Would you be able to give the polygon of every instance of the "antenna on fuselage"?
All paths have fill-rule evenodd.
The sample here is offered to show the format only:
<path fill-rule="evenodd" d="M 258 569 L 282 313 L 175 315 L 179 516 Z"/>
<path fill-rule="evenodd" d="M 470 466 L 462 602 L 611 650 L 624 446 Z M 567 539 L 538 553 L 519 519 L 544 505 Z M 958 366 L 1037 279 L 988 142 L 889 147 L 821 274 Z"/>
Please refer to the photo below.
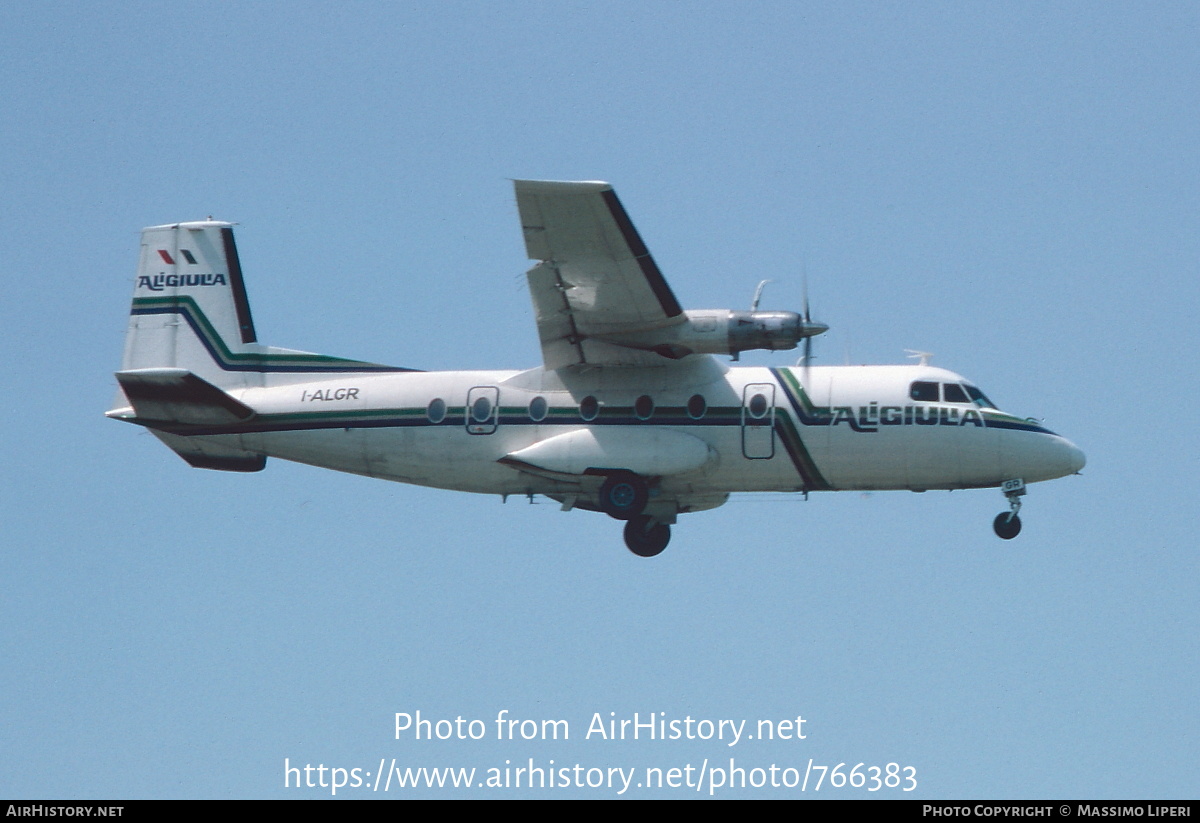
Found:
<path fill-rule="evenodd" d="M 908 358 L 913 359 L 920 358 L 920 362 L 919 365 L 924 366 L 929 365 L 929 361 L 933 354 L 929 352 L 907 349 L 904 351 L 908 353 Z"/>

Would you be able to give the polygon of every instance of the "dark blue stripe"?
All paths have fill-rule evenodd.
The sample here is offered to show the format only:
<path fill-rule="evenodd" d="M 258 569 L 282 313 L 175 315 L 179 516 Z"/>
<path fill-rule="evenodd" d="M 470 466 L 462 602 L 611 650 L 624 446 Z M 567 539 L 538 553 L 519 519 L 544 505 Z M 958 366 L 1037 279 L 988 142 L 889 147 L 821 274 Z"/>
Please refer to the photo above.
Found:
<path fill-rule="evenodd" d="M 1016 422 L 1011 421 L 991 420 L 985 417 L 984 420 L 986 426 L 992 428 L 1016 430 L 1034 432 L 1057 436 L 1055 433 L 1037 424 Z"/>
<path fill-rule="evenodd" d="M 232 228 L 225 227 L 221 229 L 225 255 L 241 337 L 243 343 L 251 343 L 257 340 L 250 310 L 248 298 L 240 266 L 240 261 L 236 247 Z"/>
<path fill-rule="evenodd" d="M 433 428 L 466 428 L 465 417 L 453 413 L 438 423 L 433 423 L 423 417 L 381 417 L 376 419 L 347 417 L 307 421 L 274 422 L 268 418 L 260 420 L 221 426 L 201 426 L 166 423 L 154 423 L 136 420 L 127 421 L 152 428 L 188 436 L 198 436 L 317 430 L 323 429 L 394 428 L 426 427 Z M 549 423 L 545 421 L 537 422 L 524 418 L 510 420 L 502 418 L 498 426 L 541 426 L 550 427 L 607 426 L 644 425 L 644 421 L 592 421 L 589 425 L 579 421 Z M 740 420 L 724 421 L 707 419 L 702 421 L 681 421 L 677 423 L 651 423 L 657 426 L 704 426 L 715 427 L 740 426 Z"/>

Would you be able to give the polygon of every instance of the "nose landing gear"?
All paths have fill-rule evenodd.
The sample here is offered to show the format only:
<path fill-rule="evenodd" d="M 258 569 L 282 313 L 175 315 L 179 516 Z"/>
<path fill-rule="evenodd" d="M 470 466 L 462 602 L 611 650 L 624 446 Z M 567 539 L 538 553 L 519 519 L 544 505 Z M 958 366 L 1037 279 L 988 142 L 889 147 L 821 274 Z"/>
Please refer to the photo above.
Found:
<path fill-rule="evenodd" d="M 1003 512 L 996 516 L 993 522 L 993 529 L 1000 538 L 1007 540 L 1015 538 L 1021 532 L 1021 521 L 1018 515 L 1021 505 L 1020 497 L 1026 494 L 1025 484 L 1020 478 L 1003 482 L 1001 488 L 1010 505 L 1010 512 Z"/>

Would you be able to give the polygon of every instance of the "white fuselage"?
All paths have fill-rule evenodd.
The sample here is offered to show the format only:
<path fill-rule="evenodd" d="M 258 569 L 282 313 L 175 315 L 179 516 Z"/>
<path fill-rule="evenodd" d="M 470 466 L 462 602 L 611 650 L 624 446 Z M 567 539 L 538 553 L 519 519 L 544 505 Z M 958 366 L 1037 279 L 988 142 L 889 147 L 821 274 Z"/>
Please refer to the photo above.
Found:
<path fill-rule="evenodd" d="M 1069 475 L 1085 465 L 1081 450 L 1039 424 L 999 411 L 978 388 L 952 372 L 927 366 L 732 368 L 716 358 L 750 350 L 788 350 L 828 329 L 804 312 L 757 311 L 760 288 L 751 311 L 684 311 L 611 186 L 599 181 L 519 181 L 514 184 L 526 252 L 535 265 L 527 272 L 543 365 L 528 371 L 424 372 L 259 344 L 230 222 L 210 220 L 144 228 L 117 397 L 109 416 L 146 427 L 193 467 L 236 472 L 261 471 L 270 456 L 390 480 L 479 493 L 546 495 L 571 508 L 593 509 L 625 522 L 625 544 L 640 557 L 662 552 L 678 514 L 721 506 L 731 492 L 1001 488 L 1011 508 L 992 523 L 998 536 L 1011 540 L 1021 529 L 1018 513 L 1025 483 Z"/>
<path fill-rule="evenodd" d="M 958 374 L 927 366 L 728 368 L 711 358 L 699 358 L 692 369 L 607 369 L 570 375 L 546 370 L 354 374 L 230 392 L 258 413 L 237 432 L 207 435 L 225 445 L 270 456 L 396 481 L 481 493 L 565 495 L 578 488 L 578 473 L 628 467 L 639 461 L 668 468 L 657 480 L 656 494 L 679 501 L 681 512 L 716 505 L 731 491 L 953 489 L 997 486 L 1013 477 L 1035 482 L 1071 474 L 1083 466 L 1083 454 L 1070 442 L 1036 424 L 977 402 L 947 401 L 948 388 L 932 399 L 914 400 L 914 385 L 967 385 Z"/>

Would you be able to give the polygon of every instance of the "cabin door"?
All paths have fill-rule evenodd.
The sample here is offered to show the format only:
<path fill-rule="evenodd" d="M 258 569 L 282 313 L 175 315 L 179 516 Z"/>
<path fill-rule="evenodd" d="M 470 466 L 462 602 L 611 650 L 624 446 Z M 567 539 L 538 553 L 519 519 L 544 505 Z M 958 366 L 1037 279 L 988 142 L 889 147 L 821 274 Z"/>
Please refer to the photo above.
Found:
<path fill-rule="evenodd" d="M 494 433 L 498 425 L 499 408 L 498 398 L 499 394 L 498 386 L 478 386 L 470 389 L 468 394 L 466 406 L 466 427 L 469 434 L 484 435 Z"/>
<path fill-rule="evenodd" d="M 774 427 L 775 405 L 775 385 L 768 383 L 755 383 L 744 386 L 741 414 L 742 452 L 747 459 L 768 459 L 774 457 L 775 447 Z"/>

